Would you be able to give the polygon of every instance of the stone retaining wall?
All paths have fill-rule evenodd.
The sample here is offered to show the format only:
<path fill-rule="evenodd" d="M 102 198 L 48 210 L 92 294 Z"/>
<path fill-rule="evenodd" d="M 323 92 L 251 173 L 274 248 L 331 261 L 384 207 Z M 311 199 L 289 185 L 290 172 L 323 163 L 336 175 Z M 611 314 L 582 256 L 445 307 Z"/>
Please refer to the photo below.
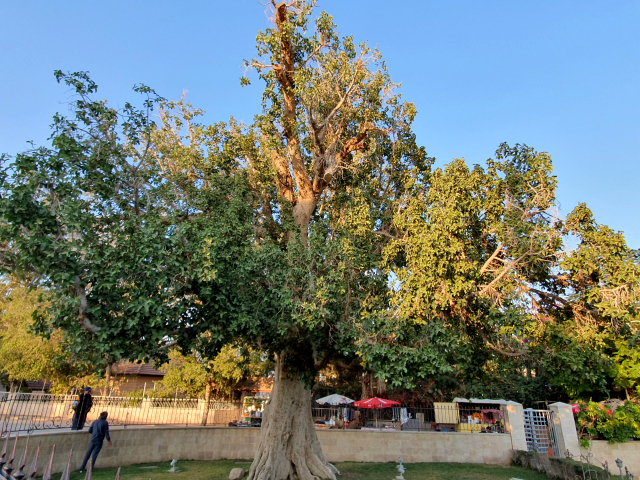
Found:
<path fill-rule="evenodd" d="M 509 465 L 511 457 L 511 436 L 506 434 L 453 433 L 433 432 L 376 432 L 335 430 L 316 432 L 328 461 L 385 462 L 395 461 L 400 455 L 407 462 L 448 462 L 481 463 Z M 251 459 L 260 436 L 260 428 L 229 428 L 207 427 L 173 428 L 169 427 L 130 428 L 114 430 L 111 434 L 113 446 L 104 445 L 97 462 L 97 468 L 125 466 L 140 463 L 166 462 L 166 467 L 171 459 L 190 460 Z M 29 466 L 38 444 L 41 448 L 37 469 L 41 476 L 55 442 L 56 448 L 53 472 L 61 472 L 66 463 L 69 450 L 73 448 L 72 470 L 79 469 L 89 443 L 90 435 L 85 432 L 63 432 L 32 435 L 30 441 Z M 15 457 L 20 458 L 24 449 L 25 438 L 21 435 Z M 13 438 L 8 445 L 13 446 Z"/>
<path fill-rule="evenodd" d="M 392 462 L 401 456 L 406 463 L 429 462 L 478 463 L 509 465 L 511 460 L 511 436 L 507 434 L 498 434 L 426 432 L 377 432 L 350 430 L 341 431 L 317 431 L 326 458 L 332 462 L 350 461 L 363 462 Z"/>
<path fill-rule="evenodd" d="M 600 462 L 608 461 L 610 471 L 615 474 L 620 473 L 615 464 L 615 460 L 619 458 L 624 462 L 623 471 L 624 473 L 624 466 L 628 467 L 630 472 L 634 474 L 636 478 L 640 477 L 640 441 L 632 441 L 625 443 L 621 443 L 609 444 L 608 441 L 600 440 L 590 442 L 591 445 L 588 451 Z M 587 456 L 587 450 L 582 449 L 582 454 Z"/>

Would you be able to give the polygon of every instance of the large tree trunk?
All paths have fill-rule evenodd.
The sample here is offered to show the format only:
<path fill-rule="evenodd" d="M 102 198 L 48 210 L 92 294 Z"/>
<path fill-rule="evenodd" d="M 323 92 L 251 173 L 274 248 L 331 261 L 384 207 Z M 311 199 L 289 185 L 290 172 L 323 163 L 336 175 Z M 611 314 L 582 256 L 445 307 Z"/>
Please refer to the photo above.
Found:
<path fill-rule="evenodd" d="M 310 392 L 300 380 L 290 378 L 278 358 L 274 384 L 270 400 L 264 412 L 260 442 L 247 480 L 310 480 L 327 479 L 336 480 L 335 474 L 339 473 L 335 467 L 327 462 L 322 452 L 316 433 L 312 417 Z"/>
<path fill-rule="evenodd" d="M 361 396 L 361 400 L 364 400 L 373 397 L 373 391 L 372 378 L 369 372 L 362 374 L 361 382 L 362 388 Z"/>

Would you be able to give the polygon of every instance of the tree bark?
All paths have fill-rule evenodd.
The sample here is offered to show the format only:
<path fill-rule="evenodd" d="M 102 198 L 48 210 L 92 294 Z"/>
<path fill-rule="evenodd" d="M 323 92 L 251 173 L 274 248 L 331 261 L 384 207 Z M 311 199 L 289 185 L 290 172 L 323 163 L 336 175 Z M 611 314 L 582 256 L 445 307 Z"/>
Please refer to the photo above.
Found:
<path fill-rule="evenodd" d="M 371 375 L 368 373 L 364 373 L 361 378 L 362 391 L 361 394 L 361 400 L 364 400 L 368 398 L 373 397 L 373 384 Z"/>
<path fill-rule="evenodd" d="M 261 431 L 261 438 L 247 480 L 312 480 L 327 479 L 336 480 L 337 469 L 326 461 L 317 437 L 312 417 L 310 392 L 302 381 L 290 377 L 278 357 L 276 367 L 276 373 L 271 398 L 265 409 Z"/>
<path fill-rule="evenodd" d="M 202 427 L 207 425 L 209 411 L 210 407 L 210 403 L 212 388 L 211 383 L 207 381 L 205 388 L 204 408 L 203 415 L 201 423 Z"/>
<path fill-rule="evenodd" d="M 105 379 L 105 387 L 103 392 L 103 396 L 107 396 L 109 391 L 110 384 L 112 375 L 112 365 L 110 364 L 106 366 Z"/>

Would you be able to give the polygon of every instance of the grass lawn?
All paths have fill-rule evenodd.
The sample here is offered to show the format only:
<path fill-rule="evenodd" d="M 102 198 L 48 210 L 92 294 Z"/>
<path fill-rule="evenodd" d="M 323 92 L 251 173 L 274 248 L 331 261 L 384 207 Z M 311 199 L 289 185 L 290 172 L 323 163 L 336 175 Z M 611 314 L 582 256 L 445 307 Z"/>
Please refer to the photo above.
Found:
<path fill-rule="evenodd" d="M 449 480 L 472 479 L 477 480 L 502 479 L 507 480 L 513 477 L 525 480 L 546 480 L 546 476 L 520 467 L 505 467 L 489 465 L 438 463 L 420 463 L 418 464 L 406 464 L 405 479 L 410 480 Z M 137 465 L 122 468 L 121 479 L 127 480 L 227 480 L 231 469 L 237 468 L 249 469 L 251 461 L 221 460 L 219 461 L 178 461 L 178 467 L 181 473 L 168 473 L 169 462 Z M 393 480 L 397 474 L 396 465 L 391 463 L 361 463 L 349 462 L 336 464 L 342 475 L 337 478 L 350 479 L 359 478 L 363 480 Z M 114 480 L 117 469 L 99 469 L 93 472 L 92 478 L 96 480 Z M 71 475 L 71 480 L 83 480 L 85 475 L 76 472 Z M 149 466 L 156 466 L 159 468 L 143 468 Z"/>

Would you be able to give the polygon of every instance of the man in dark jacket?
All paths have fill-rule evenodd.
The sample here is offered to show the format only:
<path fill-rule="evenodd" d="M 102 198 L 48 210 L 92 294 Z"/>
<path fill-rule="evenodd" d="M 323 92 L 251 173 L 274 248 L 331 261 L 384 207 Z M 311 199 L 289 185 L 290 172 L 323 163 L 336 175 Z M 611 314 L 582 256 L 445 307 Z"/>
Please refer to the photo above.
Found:
<path fill-rule="evenodd" d="M 90 444 L 80 470 L 84 471 L 87 463 L 92 454 L 92 469 L 95 468 L 95 463 L 98 455 L 102 448 L 105 436 L 110 447 L 112 445 L 109 433 L 109 426 L 107 420 L 108 413 L 105 411 L 100 414 L 99 418 L 92 423 L 89 429 L 89 431 L 92 435 Z"/>
<path fill-rule="evenodd" d="M 72 422 L 71 430 L 82 430 L 86 421 L 86 418 L 93 405 L 90 387 L 86 387 L 83 391 L 83 393 L 78 397 L 74 415 Z"/>

